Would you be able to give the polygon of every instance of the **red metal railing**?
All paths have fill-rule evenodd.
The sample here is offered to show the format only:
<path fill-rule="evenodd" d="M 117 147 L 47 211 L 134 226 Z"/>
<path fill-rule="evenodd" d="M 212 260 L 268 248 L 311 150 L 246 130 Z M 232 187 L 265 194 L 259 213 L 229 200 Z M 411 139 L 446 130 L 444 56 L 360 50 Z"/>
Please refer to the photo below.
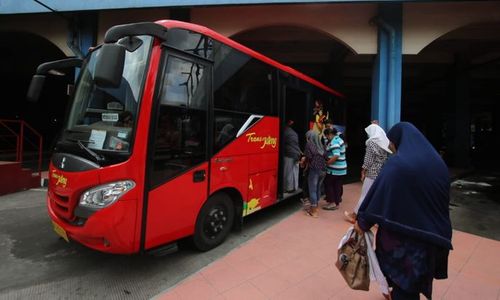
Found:
<path fill-rule="evenodd" d="M 14 151 L 14 149 L 9 149 L 8 144 L 9 138 L 15 138 L 15 150 L 16 162 L 23 163 L 23 156 L 25 148 L 25 142 L 38 150 L 38 166 L 37 171 L 40 176 L 41 172 L 42 162 L 43 141 L 43 137 L 36 130 L 23 120 L 12 120 L 0 119 L 0 127 L 6 129 L 6 133 L 11 133 L 6 135 L 0 135 L 0 137 L 4 143 L 3 143 L 7 148 L 2 150 L 6 152 L 10 151 Z M 32 134 L 38 139 L 34 143 L 32 140 L 28 139 L 25 132 L 25 127 Z"/>

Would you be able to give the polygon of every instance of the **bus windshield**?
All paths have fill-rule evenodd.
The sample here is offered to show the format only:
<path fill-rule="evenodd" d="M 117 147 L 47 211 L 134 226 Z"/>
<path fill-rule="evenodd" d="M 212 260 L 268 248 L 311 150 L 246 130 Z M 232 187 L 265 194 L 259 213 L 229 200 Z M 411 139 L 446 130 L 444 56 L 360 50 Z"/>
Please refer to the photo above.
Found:
<path fill-rule="evenodd" d="M 100 48 L 95 49 L 88 57 L 81 72 L 65 128 L 56 146 L 56 151 L 63 147 L 65 152 L 92 153 L 91 157 L 101 157 L 100 161 L 113 161 L 126 159 L 130 155 L 133 141 L 147 63 L 152 43 L 152 36 L 138 36 L 140 46 L 130 51 L 126 51 L 124 68 L 120 85 L 115 88 L 105 88 L 97 86 L 93 80 L 96 62 L 100 52 Z"/>

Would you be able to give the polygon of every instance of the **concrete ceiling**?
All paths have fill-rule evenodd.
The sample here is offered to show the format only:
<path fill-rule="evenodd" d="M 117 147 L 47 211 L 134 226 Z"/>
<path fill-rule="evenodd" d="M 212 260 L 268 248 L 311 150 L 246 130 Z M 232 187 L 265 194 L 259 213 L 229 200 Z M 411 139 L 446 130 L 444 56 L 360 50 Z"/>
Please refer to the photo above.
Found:
<path fill-rule="evenodd" d="M 374 56 L 370 55 L 358 55 L 353 53 L 341 43 L 322 33 L 307 28 L 288 26 L 277 26 L 257 29 L 241 33 L 233 37 L 237 41 L 270 57 L 335 87 L 354 98 L 369 98 L 371 90 L 371 80 Z M 426 93 L 435 93 L 438 89 L 441 93 L 446 87 L 446 81 L 456 70 L 454 66 L 458 58 L 466 60 L 472 86 L 481 86 L 495 94 L 500 78 L 500 23 L 483 23 L 470 25 L 451 32 L 434 41 L 417 55 L 404 55 L 403 60 L 403 93 L 426 89 Z M 335 84 L 340 81 L 340 85 Z"/>
<path fill-rule="evenodd" d="M 239 42 L 280 62 L 286 65 L 292 66 L 309 75 L 318 77 L 324 72 L 324 68 L 330 64 L 343 61 L 345 57 L 350 51 L 343 45 L 325 34 L 312 30 L 304 28 L 289 26 L 274 26 L 244 32 L 232 37 Z"/>

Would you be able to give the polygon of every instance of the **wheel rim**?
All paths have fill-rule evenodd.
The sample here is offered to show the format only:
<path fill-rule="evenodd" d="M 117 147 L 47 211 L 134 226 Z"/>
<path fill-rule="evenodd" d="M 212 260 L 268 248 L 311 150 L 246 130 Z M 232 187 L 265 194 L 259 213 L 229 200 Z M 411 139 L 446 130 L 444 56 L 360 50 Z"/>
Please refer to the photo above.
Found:
<path fill-rule="evenodd" d="M 217 238 L 224 230 L 227 226 L 228 220 L 228 215 L 227 208 L 220 206 L 213 207 L 207 215 L 205 219 L 203 232 L 205 233 L 206 237 L 212 240 Z"/>

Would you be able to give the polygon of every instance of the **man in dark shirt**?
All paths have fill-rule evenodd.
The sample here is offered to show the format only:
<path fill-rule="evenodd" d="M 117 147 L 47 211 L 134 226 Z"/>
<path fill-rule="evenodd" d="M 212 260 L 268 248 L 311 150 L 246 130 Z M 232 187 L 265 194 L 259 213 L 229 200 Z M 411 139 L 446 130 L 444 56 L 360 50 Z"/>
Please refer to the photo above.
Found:
<path fill-rule="evenodd" d="M 284 191 L 287 193 L 293 192 L 298 189 L 299 165 L 299 160 L 303 152 L 300 150 L 298 134 L 291 128 L 294 122 L 293 120 L 288 120 L 283 134 L 284 140 Z"/>

